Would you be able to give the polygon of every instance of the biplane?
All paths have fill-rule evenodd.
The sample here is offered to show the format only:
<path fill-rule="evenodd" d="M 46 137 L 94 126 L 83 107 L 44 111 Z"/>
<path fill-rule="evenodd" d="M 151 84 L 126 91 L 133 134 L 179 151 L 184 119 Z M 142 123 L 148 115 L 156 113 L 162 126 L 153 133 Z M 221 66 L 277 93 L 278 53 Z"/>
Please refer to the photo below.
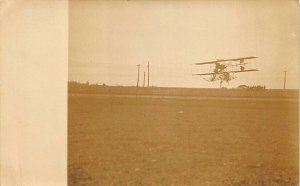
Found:
<path fill-rule="evenodd" d="M 249 63 L 247 62 L 246 64 L 245 60 L 248 60 L 253 59 L 258 57 L 251 56 L 250 57 L 246 57 L 229 59 L 218 59 L 214 61 L 209 61 L 205 62 L 193 63 L 196 65 L 214 65 L 214 67 L 213 72 L 206 73 L 194 74 L 192 75 L 206 76 L 210 76 L 210 78 L 209 79 L 205 78 L 203 79 L 210 82 L 220 81 L 220 89 L 222 86 L 222 84 L 225 80 L 229 85 L 229 81 L 234 80 L 232 79 L 238 78 L 234 75 L 237 73 L 258 71 L 258 69 L 252 68 L 247 68 Z"/>

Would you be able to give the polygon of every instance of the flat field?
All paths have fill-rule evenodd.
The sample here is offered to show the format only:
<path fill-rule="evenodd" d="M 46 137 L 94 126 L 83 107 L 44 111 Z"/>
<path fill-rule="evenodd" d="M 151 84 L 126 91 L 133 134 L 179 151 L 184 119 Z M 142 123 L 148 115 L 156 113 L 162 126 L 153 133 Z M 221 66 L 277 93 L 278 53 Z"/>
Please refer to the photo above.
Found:
<path fill-rule="evenodd" d="M 69 95 L 68 112 L 68 169 L 69 185 L 73 186 L 82 185 L 172 185 L 232 185 L 236 186 L 243 185 L 296 185 L 298 178 L 298 101 L 262 100 L 205 100 L 157 98 Z"/>

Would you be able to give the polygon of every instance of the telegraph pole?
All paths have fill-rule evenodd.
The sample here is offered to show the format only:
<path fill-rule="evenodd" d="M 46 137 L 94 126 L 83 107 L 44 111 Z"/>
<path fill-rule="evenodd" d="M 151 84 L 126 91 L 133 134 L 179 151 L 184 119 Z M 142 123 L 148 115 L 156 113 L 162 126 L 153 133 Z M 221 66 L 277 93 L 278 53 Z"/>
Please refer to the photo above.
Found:
<path fill-rule="evenodd" d="M 138 73 L 137 80 L 137 85 L 135 86 L 139 87 L 139 83 L 140 69 L 140 64 L 137 65 L 138 69 Z"/>
<path fill-rule="evenodd" d="M 143 83 L 143 87 L 145 87 L 145 72 L 144 70 Z"/>
<path fill-rule="evenodd" d="M 150 69 L 149 60 L 148 62 L 148 66 L 147 64 L 148 72 L 148 80 L 147 85 L 149 88 L 150 76 Z"/>
<path fill-rule="evenodd" d="M 288 71 L 284 71 L 284 87 L 282 88 L 286 89 L 286 72 Z"/>

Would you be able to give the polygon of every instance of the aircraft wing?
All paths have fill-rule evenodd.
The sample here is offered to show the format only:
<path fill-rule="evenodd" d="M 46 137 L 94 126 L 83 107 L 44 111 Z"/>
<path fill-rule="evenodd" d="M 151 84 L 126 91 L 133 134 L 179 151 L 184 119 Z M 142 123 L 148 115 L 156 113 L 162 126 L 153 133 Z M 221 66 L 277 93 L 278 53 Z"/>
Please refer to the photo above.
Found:
<path fill-rule="evenodd" d="M 238 58 L 229 59 L 227 60 L 233 61 L 237 61 L 245 59 L 253 59 L 258 57 L 252 56 L 248 56 L 250 57 L 246 57 Z"/>
<path fill-rule="evenodd" d="M 232 65 L 230 64 L 226 66 L 243 66 L 248 64 L 250 63 L 241 63 L 243 64 L 237 63 L 239 64 L 234 64 Z"/>
<path fill-rule="evenodd" d="M 196 65 L 202 65 L 209 64 L 213 64 L 220 61 L 216 60 L 214 61 L 203 62 L 197 63 L 193 63 Z"/>
<path fill-rule="evenodd" d="M 232 73 L 247 72 L 258 71 L 260 70 L 254 69 L 247 69 L 249 70 L 245 70 L 241 71 L 242 70 L 234 71 L 225 71 L 228 73 Z M 201 76 L 210 75 L 219 74 L 223 74 L 221 73 L 202 73 L 200 74 L 191 74 L 193 75 L 197 75 Z"/>
<path fill-rule="evenodd" d="M 194 75 L 198 75 L 202 76 L 207 75 L 212 75 L 216 73 L 203 73 L 201 74 L 191 74 Z"/>
<path fill-rule="evenodd" d="M 234 61 L 238 61 L 247 59 L 251 59 L 258 58 L 254 56 L 250 56 L 248 57 L 237 58 L 227 59 L 218 59 L 214 61 L 201 62 L 199 63 L 193 63 L 196 65 L 202 65 L 209 64 L 213 64 L 219 62 L 217 63 L 221 62 Z"/>
<path fill-rule="evenodd" d="M 242 70 L 234 71 L 227 71 L 230 73 L 234 73 L 245 72 L 258 71 L 260 70 L 254 69 L 247 69 L 249 70 L 245 70 L 241 71 Z"/>

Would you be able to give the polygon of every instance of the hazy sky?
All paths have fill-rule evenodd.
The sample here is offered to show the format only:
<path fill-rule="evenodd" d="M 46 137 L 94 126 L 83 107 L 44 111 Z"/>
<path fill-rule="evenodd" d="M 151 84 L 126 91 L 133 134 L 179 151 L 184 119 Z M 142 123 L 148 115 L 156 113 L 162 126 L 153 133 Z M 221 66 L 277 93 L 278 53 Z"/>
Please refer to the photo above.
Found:
<path fill-rule="evenodd" d="M 201 68 L 191 65 L 192 63 L 210 60 L 232 58 L 247 56 L 257 56 L 250 67 L 259 69 L 259 72 L 242 73 L 238 74 L 238 79 L 231 81 L 230 86 L 235 87 L 241 84 L 256 85 L 265 85 L 269 88 L 282 88 L 284 75 L 283 71 L 287 70 L 287 88 L 298 88 L 299 54 L 298 2 L 294 0 L 275 0 L 263 1 L 245 0 L 235 0 L 169 1 L 80 1 L 72 0 L 69 4 L 69 80 L 94 83 L 104 83 L 110 85 L 136 85 L 137 73 L 137 64 L 141 64 L 141 82 L 143 78 L 142 74 L 146 69 L 147 60 L 151 66 L 150 84 L 156 86 L 187 87 L 218 87 L 218 83 L 208 83 L 199 76 L 192 76 L 192 72 L 204 72 Z"/>

